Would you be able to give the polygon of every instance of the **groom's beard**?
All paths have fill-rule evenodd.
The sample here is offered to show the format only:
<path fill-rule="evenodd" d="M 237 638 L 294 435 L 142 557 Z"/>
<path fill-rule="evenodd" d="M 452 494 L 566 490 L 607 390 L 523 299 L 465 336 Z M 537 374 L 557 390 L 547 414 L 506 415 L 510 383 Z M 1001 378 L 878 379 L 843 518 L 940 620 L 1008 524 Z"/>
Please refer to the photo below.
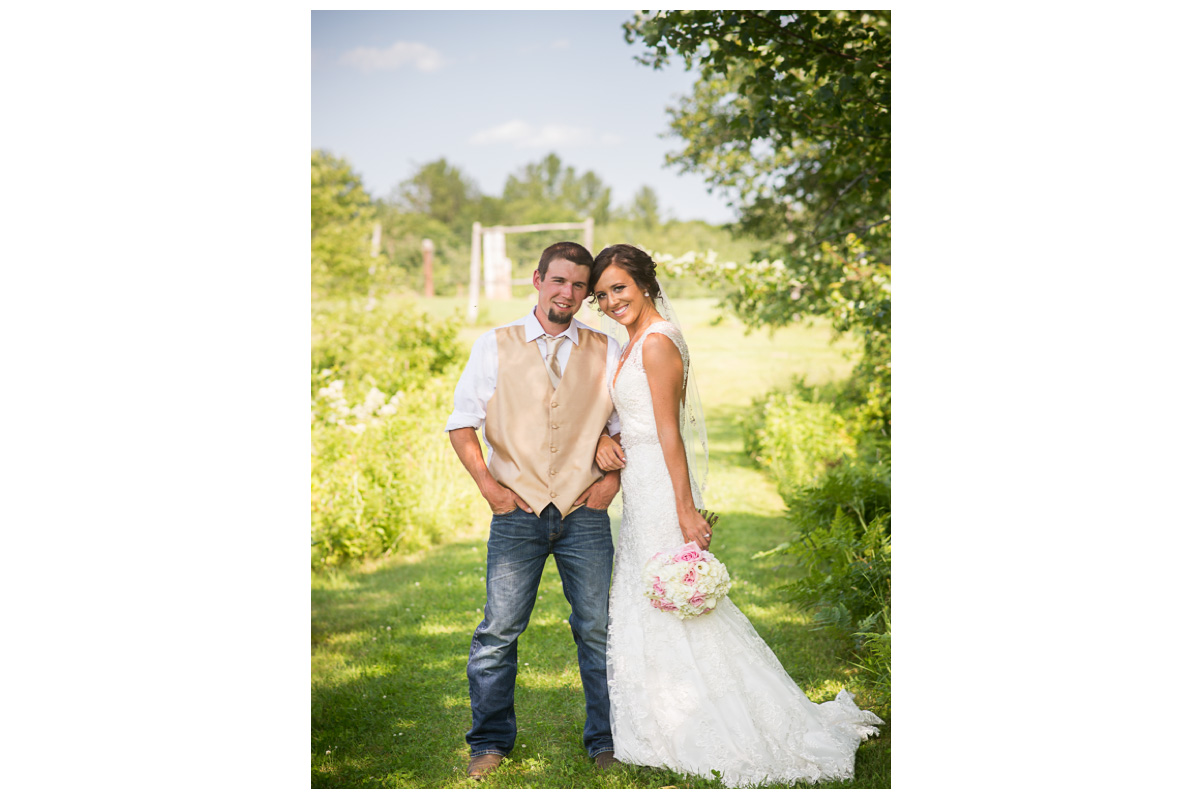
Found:
<path fill-rule="evenodd" d="M 547 316 L 550 322 L 556 325 L 566 325 L 570 323 L 573 317 L 572 313 L 563 312 L 552 306 L 547 312 Z"/>

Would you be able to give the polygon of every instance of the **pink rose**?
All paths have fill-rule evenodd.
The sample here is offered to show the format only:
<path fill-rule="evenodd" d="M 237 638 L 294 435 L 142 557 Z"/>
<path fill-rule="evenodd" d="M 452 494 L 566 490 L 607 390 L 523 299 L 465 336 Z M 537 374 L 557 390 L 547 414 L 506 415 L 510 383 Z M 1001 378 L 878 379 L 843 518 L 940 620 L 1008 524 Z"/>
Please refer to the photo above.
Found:
<path fill-rule="evenodd" d="M 695 592 L 689 599 L 690 604 L 694 606 L 699 606 L 704 604 L 705 600 L 705 596 L 699 592 Z"/>
<path fill-rule="evenodd" d="M 665 611 L 672 611 L 677 610 L 677 606 L 672 603 L 668 601 L 663 601 L 659 607 L 660 608 Z"/>
<path fill-rule="evenodd" d="M 700 549 L 693 541 L 679 551 L 675 558 L 675 562 L 690 562 L 703 560 Z"/>
<path fill-rule="evenodd" d="M 665 587 L 661 580 L 656 575 L 654 582 L 652 586 L 653 591 L 657 594 L 661 595 L 665 595 Z"/>
<path fill-rule="evenodd" d="M 692 568 L 684 575 L 681 582 L 685 585 L 689 586 L 694 585 L 697 579 L 696 569 Z"/>

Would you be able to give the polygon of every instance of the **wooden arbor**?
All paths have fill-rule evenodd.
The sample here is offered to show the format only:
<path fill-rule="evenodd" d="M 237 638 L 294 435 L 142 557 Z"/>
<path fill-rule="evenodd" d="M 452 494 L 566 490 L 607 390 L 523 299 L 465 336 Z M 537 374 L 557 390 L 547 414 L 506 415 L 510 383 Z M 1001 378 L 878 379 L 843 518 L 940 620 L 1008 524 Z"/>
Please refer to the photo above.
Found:
<path fill-rule="evenodd" d="M 590 253 L 593 247 L 594 221 L 591 216 L 582 222 L 570 223 L 551 223 L 511 226 L 495 226 L 484 228 L 479 222 L 473 223 L 470 269 L 469 297 L 467 319 L 469 323 L 474 323 L 477 318 L 479 305 L 479 294 L 482 268 L 485 297 L 489 299 L 512 299 L 512 262 L 506 257 L 505 234 L 563 230 L 583 230 L 583 245 Z"/>

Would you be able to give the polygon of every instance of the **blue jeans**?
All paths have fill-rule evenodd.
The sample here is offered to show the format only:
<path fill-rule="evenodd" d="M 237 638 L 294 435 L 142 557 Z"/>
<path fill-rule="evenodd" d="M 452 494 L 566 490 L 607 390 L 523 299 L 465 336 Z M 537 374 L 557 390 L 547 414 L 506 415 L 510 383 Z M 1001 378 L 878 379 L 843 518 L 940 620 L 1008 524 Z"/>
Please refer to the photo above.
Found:
<path fill-rule="evenodd" d="M 472 711 L 472 727 L 466 737 L 471 756 L 489 753 L 507 755 L 514 747 L 517 732 L 514 699 L 517 664 L 517 639 L 529 622 L 547 555 L 553 554 L 572 610 L 569 621 L 576 645 L 586 707 L 583 743 L 590 757 L 613 749 L 609 715 L 606 655 L 608 599 L 614 551 L 608 512 L 581 507 L 564 518 L 554 505 L 548 505 L 539 516 L 520 510 L 493 517 L 488 545 L 487 596 L 484 618 L 472 637 L 467 669 Z"/>

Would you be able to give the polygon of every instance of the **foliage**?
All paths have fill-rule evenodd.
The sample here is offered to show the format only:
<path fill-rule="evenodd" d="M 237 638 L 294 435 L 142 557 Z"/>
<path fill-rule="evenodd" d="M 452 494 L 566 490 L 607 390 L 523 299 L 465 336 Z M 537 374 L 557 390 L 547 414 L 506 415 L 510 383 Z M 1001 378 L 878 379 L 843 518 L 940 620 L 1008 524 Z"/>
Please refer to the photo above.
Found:
<path fill-rule="evenodd" d="M 398 393 L 384 405 L 395 410 L 385 416 L 369 415 L 361 422 L 345 425 L 314 424 L 312 430 L 312 567 L 325 568 L 342 563 L 428 547 L 467 522 L 460 465 L 448 450 L 442 428 L 452 400 L 453 384 L 440 378 L 415 391 Z"/>
<path fill-rule="evenodd" d="M 719 226 L 696 220 L 665 219 L 652 187 L 641 186 L 629 207 L 611 209 L 611 189 L 591 170 L 580 174 L 552 152 L 540 161 L 526 164 L 509 176 L 502 197 L 483 195 L 472 178 L 444 158 L 418 165 L 410 176 L 393 188 L 387 199 L 370 199 L 348 163 L 314 150 L 313 231 L 313 287 L 318 296 L 334 296 L 421 292 L 425 286 L 422 240 L 433 241 L 434 292 L 439 295 L 462 294 L 468 283 L 472 224 L 478 222 L 485 226 L 542 222 L 581 221 L 589 215 L 595 220 L 595 250 L 616 242 L 643 242 L 661 252 L 712 251 L 743 262 L 766 243 L 747 235 L 736 239 L 730 225 Z M 547 242 L 547 234 L 512 234 L 507 237 L 507 255 L 514 263 L 514 278 L 531 274 Z M 711 295 L 715 290 L 690 275 L 669 275 L 664 285 L 673 297 Z M 370 257 L 370 238 L 376 221 L 381 228 L 379 257 Z M 582 240 L 582 232 L 567 232 L 561 237 Z"/>
<path fill-rule="evenodd" d="M 774 477 L 782 496 L 787 497 L 816 478 L 827 469 L 854 455 L 855 443 L 848 433 L 845 420 L 827 403 L 812 402 L 790 392 L 772 392 L 752 406 L 751 411 L 743 421 L 746 453 Z"/>
<path fill-rule="evenodd" d="M 434 323 L 406 303 L 392 310 L 358 300 L 328 304 L 314 311 L 311 353 L 312 527 L 312 564 L 316 568 L 427 546 L 463 522 L 465 483 L 461 467 L 448 449 L 442 428 L 452 401 L 454 370 L 464 357 L 453 322 Z"/>
<path fill-rule="evenodd" d="M 771 393 L 755 403 L 744 430 L 747 450 L 774 475 L 787 508 L 787 518 L 793 532 L 792 538 L 756 556 L 784 557 L 797 563 L 802 571 L 798 579 L 784 587 L 785 593 L 803 608 L 813 612 L 817 626 L 833 628 L 855 639 L 859 664 L 870 676 L 875 705 L 886 708 L 890 702 L 890 450 L 867 430 L 854 440 L 838 409 L 855 408 L 846 402 L 855 397 L 854 389 L 843 386 L 823 390 L 801 384 L 787 391 Z"/>
<path fill-rule="evenodd" d="M 854 332 L 864 346 L 858 378 L 870 390 L 869 427 L 890 435 L 890 11 L 717 11 L 670 11 L 640 14 L 625 25 L 627 41 L 641 40 L 649 49 L 639 60 L 659 68 L 675 52 L 702 72 L 691 95 L 669 110 L 672 130 L 684 141 L 683 149 L 668 156 L 668 163 L 702 175 L 711 186 L 732 195 L 739 203 L 739 229 L 769 242 L 755 262 L 727 269 L 719 276 L 729 291 L 729 306 L 746 322 L 776 327 L 810 315 L 830 316 L 838 333 Z"/>
<path fill-rule="evenodd" d="M 788 213 L 807 208 L 805 238 L 818 241 L 869 227 L 890 215 L 890 12 L 804 11 L 673 11 L 639 16 L 625 25 L 627 42 L 639 36 L 650 49 L 640 60 L 659 68 L 674 51 L 702 72 L 694 94 L 672 111 L 672 129 L 686 140 L 684 150 L 670 157 L 670 163 L 707 174 L 714 185 L 735 192 L 740 199 L 744 223 L 776 231 L 795 220 Z"/>
<path fill-rule="evenodd" d="M 371 282 L 373 273 L 379 261 L 371 256 L 370 246 L 374 217 L 374 210 L 369 196 L 362 186 L 361 179 L 346 162 L 325 151 L 313 150 L 311 156 L 311 280 L 314 291 L 333 294 L 364 293 Z"/>
<path fill-rule="evenodd" d="M 312 325 L 311 359 L 312 367 L 312 396 L 316 399 L 319 385 L 339 380 L 346 384 L 346 390 L 354 400 L 361 400 L 372 387 L 388 394 L 422 385 L 432 376 L 445 375 L 464 358 L 462 345 L 457 341 L 457 323 L 452 320 L 434 322 L 407 302 L 391 308 L 351 300 L 314 309 Z"/>
<path fill-rule="evenodd" d="M 660 220 L 658 198 L 652 187 L 643 185 L 635 193 L 627 213 L 628 218 L 646 228 L 653 229 L 659 225 Z"/>
<path fill-rule="evenodd" d="M 419 166 L 411 177 L 399 184 L 393 192 L 390 205 L 400 212 L 426 218 L 439 223 L 455 235 L 461 237 L 470 235 L 472 223 L 479 217 L 482 195 L 474 181 L 468 177 L 457 167 L 450 164 L 443 158 Z"/>
<path fill-rule="evenodd" d="M 570 221 L 591 216 L 598 223 L 607 222 L 610 213 L 611 191 L 595 173 L 590 170 L 579 176 L 571 165 L 564 168 L 560 157 L 552 152 L 539 162 L 532 162 L 521 167 L 507 179 L 502 196 L 505 214 L 510 218 L 525 223 Z"/>
<path fill-rule="evenodd" d="M 375 207 L 382 226 L 381 254 L 388 264 L 390 281 L 377 280 L 376 287 L 404 292 L 422 292 L 425 286 L 423 240 L 428 239 L 433 243 L 433 281 L 435 294 L 454 295 L 463 290 L 469 279 L 467 266 L 470 258 L 470 221 L 465 234 L 461 234 L 443 222 L 423 214 L 403 212 L 393 205 L 378 200 Z"/>

